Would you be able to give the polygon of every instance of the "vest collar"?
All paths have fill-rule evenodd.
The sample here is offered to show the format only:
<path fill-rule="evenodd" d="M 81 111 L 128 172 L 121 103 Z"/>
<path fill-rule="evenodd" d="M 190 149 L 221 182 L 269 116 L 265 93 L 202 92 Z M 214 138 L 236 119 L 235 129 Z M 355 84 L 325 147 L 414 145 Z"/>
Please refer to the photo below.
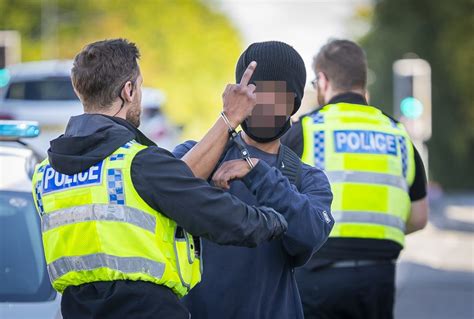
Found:
<path fill-rule="evenodd" d="M 156 146 L 156 144 L 143 134 L 140 130 L 124 119 L 118 117 L 114 117 L 106 115 L 101 115 L 108 118 L 118 124 L 125 127 L 126 128 L 132 132 L 135 136 L 135 140 L 139 143 L 146 146 Z"/>
<path fill-rule="evenodd" d="M 327 103 L 329 104 L 344 103 L 356 104 L 361 105 L 368 105 L 367 101 L 366 101 L 365 97 L 359 94 L 351 92 L 347 92 L 335 96 Z"/>

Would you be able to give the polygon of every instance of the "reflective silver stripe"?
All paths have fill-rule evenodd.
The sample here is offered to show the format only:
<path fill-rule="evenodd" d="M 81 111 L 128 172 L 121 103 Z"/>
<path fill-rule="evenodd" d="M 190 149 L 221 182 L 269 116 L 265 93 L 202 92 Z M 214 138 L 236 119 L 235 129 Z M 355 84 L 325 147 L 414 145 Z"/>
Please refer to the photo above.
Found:
<path fill-rule="evenodd" d="M 129 206 L 108 204 L 94 204 L 90 205 L 77 206 L 52 212 L 53 213 L 45 214 L 42 218 L 42 231 L 45 232 L 60 226 L 79 222 L 92 221 L 114 221 L 132 224 L 154 233 L 156 225 L 156 217 Z"/>
<path fill-rule="evenodd" d="M 383 213 L 368 212 L 362 211 L 331 211 L 336 223 L 365 223 L 382 225 L 397 228 L 404 232 L 405 230 L 405 222 L 399 217 Z"/>
<path fill-rule="evenodd" d="M 189 292 L 190 288 L 190 284 L 184 281 L 183 274 L 182 275 L 181 269 L 179 257 L 177 245 L 176 244 L 177 240 L 175 237 L 174 245 L 174 249 L 176 260 L 178 274 L 182 284 Z"/>
<path fill-rule="evenodd" d="M 352 183 L 357 183 L 378 184 L 396 187 L 408 191 L 408 186 L 406 180 L 401 176 L 379 173 L 371 172 L 349 171 L 327 171 L 326 174 L 328 178 L 331 183 L 345 182 Z"/>
<path fill-rule="evenodd" d="M 121 257 L 100 253 L 99 254 L 95 254 L 80 256 L 72 256 L 60 258 L 47 265 L 48 272 L 52 282 L 69 272 L 76 271 L 80 271 L 93 270 L 104 267 L 119 271 L 126 274 L 137 273 L 145 273 L 159 279 L 164 275 L 165 264 L 145 258 L 137 257 Z"/>

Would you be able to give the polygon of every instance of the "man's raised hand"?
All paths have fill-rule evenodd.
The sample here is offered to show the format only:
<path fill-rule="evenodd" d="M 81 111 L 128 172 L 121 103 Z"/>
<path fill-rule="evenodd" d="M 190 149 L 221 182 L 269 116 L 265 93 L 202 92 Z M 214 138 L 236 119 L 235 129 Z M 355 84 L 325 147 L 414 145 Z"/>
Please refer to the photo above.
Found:
<path fill-rule="evenodd" d="M 243 122 L 251 113 L 256 104 L 256 96 L 254 92 L 256 88 L 254 84 L 248 84 L 257 65 L 256 61 L 252 61 L 247 68 L 243 75 L 239 84 L 228 84 L 222 95 L 223 101 L 223 110 L 230 122 L 230 123 L 234 129 Z"/>

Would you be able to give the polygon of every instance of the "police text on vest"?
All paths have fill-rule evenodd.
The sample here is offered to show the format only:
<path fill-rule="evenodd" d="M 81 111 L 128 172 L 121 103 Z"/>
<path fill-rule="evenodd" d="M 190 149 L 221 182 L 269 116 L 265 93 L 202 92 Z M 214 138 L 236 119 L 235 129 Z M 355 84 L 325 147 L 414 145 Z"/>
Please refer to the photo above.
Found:
<path fill-rule="evenodd" d="M 62 174 L 56 171 L 49 165 L 47 165 L 44 171 L 42 186 L 43 184 L 43 193 L 46 193 L 59 190 L 63 190 L 69 188 L 81 186 L 101 183 L 102 167 L 103 162 L 99 162 L 99 163 L 82 172 L 71 175 Z"/>
<path fill-rule="evenodd" d="M 397 140 L 395 135 L 380 132 L 363 130 L 338 130 L 334 132 L 334 137 L 335 151 L 342 153 L 360 153 L 383 154 L 397 155 Z"/>

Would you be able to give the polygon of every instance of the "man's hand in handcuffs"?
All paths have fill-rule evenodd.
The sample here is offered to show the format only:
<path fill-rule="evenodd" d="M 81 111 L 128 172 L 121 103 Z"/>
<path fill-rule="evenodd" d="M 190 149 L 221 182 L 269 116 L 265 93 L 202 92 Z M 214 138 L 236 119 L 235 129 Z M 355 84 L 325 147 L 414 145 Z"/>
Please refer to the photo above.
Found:
<path fill-rule="evenodd" d="M 241 159 L 234 160 L 230 160 L 223 163 L 217 170 L 212 177 L 212 181 L 214 186 L 226 189 L 230 189 L 230 184 L 233 180 L 237 180 L 242 178 L 249 173 L 251 169 L 247 163 L 247 162 Z M 256 166 L 259 160 L 260 159 L 255 158 L 251 158 L 252 161 Z"/>
<path fill-rule="evenodd" d="M 244 121 L 251 113 L 256 104 L 256 96 L 254 92 L 256 88 L 254 84 L 248 84 L 257 65 L 256 61 L 252 61 L 245 71 L 239 84 L 228 84 L 225 89 L 222 95 L 223 101 L 223 110 L 233 128 L 234 129 Z"/>

